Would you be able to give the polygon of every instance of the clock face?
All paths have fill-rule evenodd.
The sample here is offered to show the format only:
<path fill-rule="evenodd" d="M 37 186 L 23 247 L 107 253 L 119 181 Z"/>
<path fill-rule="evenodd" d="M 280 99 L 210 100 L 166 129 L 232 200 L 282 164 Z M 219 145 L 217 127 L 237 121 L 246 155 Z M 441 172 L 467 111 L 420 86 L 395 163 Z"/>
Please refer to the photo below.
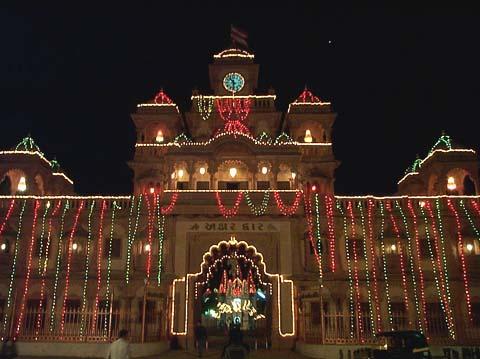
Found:
<path fill-rule="evenodd" d="M 244 87 L 245 81 L 242 75 L 238 73 L 229 73 L 224 77 L 223 82 L 224 88 L 228 91 L 230 91 L 234 93 L 239 91 Z"/>

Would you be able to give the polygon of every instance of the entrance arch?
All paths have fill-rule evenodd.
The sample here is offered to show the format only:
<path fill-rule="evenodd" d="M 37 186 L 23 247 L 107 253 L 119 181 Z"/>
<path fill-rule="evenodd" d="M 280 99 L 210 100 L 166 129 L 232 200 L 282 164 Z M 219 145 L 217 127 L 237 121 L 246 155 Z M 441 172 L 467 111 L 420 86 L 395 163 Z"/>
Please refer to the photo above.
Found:
<path fill-rule="evenodd" d="M 188 273 L 185 277 L 174 279 L 171 288 L 171 315 L 170 330 L 172 335 L 184 337 L 184 342 L 187 347 L 194 344 L 194 327 L 197 320 L 205 316 L 205 312 L 199 313 L 202 308 L 198 300 L 209 296 L 211 308 L 203 306 L 208 309 L 207 315 L 215 316 L 215 319 L 226 320 L 227 314 L 232 314 L 230 318 L 235 318 L 234 312 L 244 316 L 239 321 L 245 320 L 245 328 L 252 323 L 251 319 L 256 320 L 263 320 L 270 325 L 265 327 L 272 347 L 279 347 L 284 346 L 291 342 L 284 339 L 295 337 L 296 333 L 294 291 L 293 281 L 284 278 L 282 274 L 273 274 L 268 272 L 263 256 L 255 247 L 244 241 L 237 241 L 234 235 L 227 241 L 222 241 L 210 247 L 203 255 L 198 273 Z M 257 302 L 253 303 L 251 297 L 258 296 L 257 288 L 260 288 L 260 298 L 263 293 L 269 303 L 264 309 Z M 225 299 L 232 300 L 238 298 L 242 299 L 242 294 L 244 300 L 236 303 L 225 303 Z M 227 270 L 226 283 L 223 270 L 220 277 L 214 273 L 223 269 Z M 242 280 L 236 269 L 237 263 L 242 273 Z M 248 287 L 252 282 L 255 286 L 255 295 L 252 287 Z M 212 292 L 215 288 L 220 292 L 220 284 L 222 293 Z M 236 291 L 237 296 L 232 295 L 232 290 Z M 250 281 L 247 279 L 252 268 Z M 230 267 L 235 267 L 233 273 Z"/>

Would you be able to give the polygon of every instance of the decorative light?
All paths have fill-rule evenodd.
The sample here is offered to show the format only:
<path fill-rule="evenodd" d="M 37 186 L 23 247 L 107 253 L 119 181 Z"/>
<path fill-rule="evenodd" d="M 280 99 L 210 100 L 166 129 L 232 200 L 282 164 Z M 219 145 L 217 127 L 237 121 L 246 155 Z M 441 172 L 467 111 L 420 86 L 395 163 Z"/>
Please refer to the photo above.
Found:
<path fill-rule="evenodd" d="M 312 130 L 308 129 L 305 131 L 304 142 L 308 143 L 312 143 L 313 142 L 312 133 L 311 135 L 311 131 Z"/>
<path fill-rule="evenodd" d="M 77 243 L 73 243 L 72 246 L 72 250 L 75 251 L 78 249 L 78 244 Z"/>
<path fill-rule="evenodd" d="M 234 206 L 231 208 L 226 208 L 222 202 L 222 201 L 220 194 L 217 191 L 216 196 L 217 204 L 220 211 L 224 218 L 229 218 L 237 215 L 239 210 L 240 204 L 243 198 L 243 192 L 238 192 L 234 202 Z"/>
<path fill-rule="evenodd" d="M 457 186 L 455 182 L 455 178 L 451 176 L 449 177 L 448 178 L 447 185 L 447 189 L 451 191 L 452 191 L 456 190 Z"/>
<path fill-rule="evenodd" d="M 87 296 L 88 281 L 89 277 L 90 267 L 90 260 L 92 237 L 92 218 L 93 212 L 96 202 L 92 200 L 90 207 L 88 218 L 88 227 L 87 242 L 85 259 L 85 263 L 84 280 L 82 294 L 82 313 L 80 329 L 80 337 L 84 338 L 83 337 L 85 328 L 86 320 Z"/>
<path fill-rule="evenodd" d="M 466 245 L 466 248 L 468 252 L 472 252 L 474 248 L 473 244 L 469 243 Z"/>
<path fill-rule="evenodd" d="M 158 130 L 157 134 L 155 139 L 157 143 L 163 143 L 164 141 L 163 131 L 162 130 Z"/>
<path fill-rule="evenodd" d="M 21 176 L 18 184 L 17 189 L 20 192 L 25 192 L 27 189 L 26 178 L 23 176 Z"/>
<path fill-rule="evenodd" d="M 229 170 L 229 173 L 232 178 L 235 178 L 237 174 L 237 169 L 235 167 L 231 167 Z"/>
<path fill-rule="evenodd" d="M 176 175 L 176 173 L 174 172 L 172 172 L 171 177 L 171 179 L 175 179 Z"/>
<path fill-rule="evenodd" d="M 391 301 L 388 274 L 387 270 L 388 266 L 386 253 L 385 248 L 385 243 L 384 239 L 385 231 L 385 217 L 384 206 L 382 201 L 380 201 L 380 215 L 381 220 L 380 225 L 380 247 L 381 251 L 382 259 L 383 276 L 385 285 L 385 291 L 387 304 L 388 320 L 390 325 L 390 329 L 393 329 L 393 321 Z"/>
<path fill-rule="evenodd" d="M 317 189 L 316 185 L 312 185 L 311 188 L 312 192 L 315 192 Z"/>
<path fill-rule="evenodd" d="M 265 166 L 264 165 L 261 169 L 261 173 L 265 175 L 268 173 L 268 168 Z"/>
<path fill-rule="evenodd" d="M 286 216 L 291 216 L 295 214 L 297 212 L 303 192 L 301 191 L 295 191 L 295 197 L 294 202 L 290 205 L 285 205 L 282 199 L 281 199 L 279 191 L 274 191 L 274 198 L 276 202 L 277 206 L 277 207 L 282 214 Z"/>
<path fill-rule="evenodd" d="M 0 246 L 0 250 L 4 252 L 6 251 L 7 247 L 6 243 L 4 241 Z"/>
<path fill-rule="evenodd" d="M 296 176 L 296 173 L 295 172 L 291 172 L 291 176 L 292 180 L 295 180 Z"/>
<path fill-rule="evenodd" d="M 136 223 L 132 224 L 132 219 L 133 209 L 135 202 L 135 197 L 132 197 L 132 201 L 128 223 L 128 237 L 127 254 L 127 258 L 125 278 L 127 284 L 129 283 L 130 279 L 131 264 L 132 248 L 134 240 L 135 240 L 139 222 L 140 221 L 140 217 L 142 201 L 142 197 L 140 194 L 136 208 L 136 217 L 135 222 Z"/>
<path fill-rule="evenodd" d="M 397 248 L 395 244 L 391 244 L 390 248 L 392 253 L 395 253 Z"/>
<path fill-rule="evenodd" d="M 154 187 L 150 187 L 149 189 L 149 193 L 152 194 L 155 192 L 155 188 Z"/>
<path fill-rule="evenodd" d="M 206 173 L 206 168 L 204 167 L 200 167 L 199 172 L 202 176 L 203 175 Z"/>
<path fill-rule="evenodd" d="M 144 251 L 146 252 L 150 252 L 151 248 L 151 245 L 148 243 L 144 245 Z"/>
<path fill-rule="evenodd" d="M 269 202 L 270 198 L 270 192 L 265 190 L 264 195 L 260 206 L 258 206 L 254 205 L 252 200 L 251 199 L 248 191 L 247 191 L 244 193 L 247 204 L 249 207 L 252 213 L 253 214 L 257 216 L 264 215 L 268 207 Z"/>
<path fill-rule="evenodd" d="M 180 179 L 183 178 L 184 174 L 184 170 L 183 169 L 179 169 L 177 172 L 177 174 Z"/>
<path fill-rule="evenodd" d="M 419 203 L 420 207 L 423 208 L 424 208 L 426 204 L 424 200 L 420 200 Z"/>

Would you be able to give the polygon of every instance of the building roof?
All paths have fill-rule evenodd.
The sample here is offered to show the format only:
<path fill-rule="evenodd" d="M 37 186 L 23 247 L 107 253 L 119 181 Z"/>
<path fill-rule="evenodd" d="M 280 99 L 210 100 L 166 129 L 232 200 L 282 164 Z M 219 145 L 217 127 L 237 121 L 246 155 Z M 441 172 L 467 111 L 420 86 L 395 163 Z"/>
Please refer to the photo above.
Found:
<path fill-rule="evenodd" d="M 16 151 L 17 151 L 38 152 L 42 154 L 43 154 L 39 147 L 30 135 L 28 135 L 24 138 L 16 145 L 15 150 Z"/>

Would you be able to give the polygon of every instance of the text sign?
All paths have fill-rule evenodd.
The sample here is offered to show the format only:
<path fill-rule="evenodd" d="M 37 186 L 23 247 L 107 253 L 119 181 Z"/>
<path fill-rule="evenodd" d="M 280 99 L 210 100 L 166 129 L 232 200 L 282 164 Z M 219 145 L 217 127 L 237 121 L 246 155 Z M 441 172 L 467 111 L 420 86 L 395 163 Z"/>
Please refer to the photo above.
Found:
<path fill-rule="evenodd" d="M 187 227 L 188 231 L 199 232 L 278 232 L 279 230 L 275 224 L 266 222 L 196 222 L 190 223 Z"/>

